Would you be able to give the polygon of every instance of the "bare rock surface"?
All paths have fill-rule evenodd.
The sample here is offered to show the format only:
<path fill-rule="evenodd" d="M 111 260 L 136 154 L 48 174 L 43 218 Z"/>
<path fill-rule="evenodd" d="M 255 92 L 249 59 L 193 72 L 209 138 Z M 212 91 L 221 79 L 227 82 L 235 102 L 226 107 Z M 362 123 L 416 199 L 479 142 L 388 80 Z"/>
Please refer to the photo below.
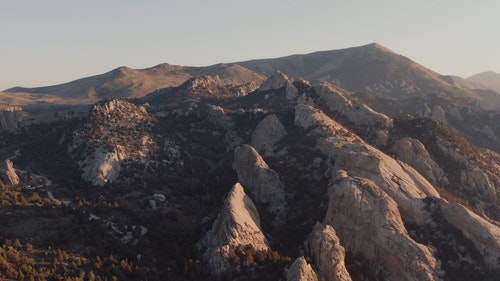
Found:
<path fill-rule="evenodd" d="M 351 278 L 345 266 L 345 250 L 336 234 L 335 230 L 329 225 L 323 226 L 318 222 L 313 228 L 313 230 L 308 239 L 309 250 L 314 262 L 319 269 L 318 275 L 326 281 L 350 281 Z"/>
<path fill-rule="evenodd" d="M 293 85 L 293 81 L 280 71 L 276 71 L 273 75 L 268 78 L 268 80 L 264 81 L 259 88 L 260 91 L 275 90 L 282 89 L 280 88 L 285 88 L 285 98 L 288 100 L 295 100 L 298 96 L 298 89 Z"/>
<path fill-rule="evenodd" d="M 10 132 L 15 130 L 18 129 L 23 118 L 23 113 L 22 108 L 18 106 L 4 105 L 0 105 L 0 131 L 8 131 Z"/>
<path fill-rule="evenodd" d="M 148 132 L 154 119 L 143 107 L 138 107 L 133 104 L 123 100 L 111 100 L 94 106 L 91 110 L 89 117 L 80 129 L 76 130 L 73 134 L 73 140 L 68 149 L 69 152 L 78 151 L 82 151 L 79 156 L 84 156 L 79 162 L 82 173 L 82 177 L 85 181 L 90 182 L 94 185 L 102 186 L 108 182 L 114 181 L 119 175 L 121 168 L 121 163 L 128 160 L 145 162 L 149 159 L 150 153 L 156 149 L 156 145 L 152 137 Z"/>
<path fill-rule="evenodd" d="M 20 183 L 20 180 L 13 166 L 13 164 L 11 160 L 7 159 L 0 167 L 1 173 L 2 171 L 2 175 L 1 177 L 5 184 L 10 185 L 16 185 Z"/>
<path fill-rule="evenodd" d="M 226 197 L 223 208 L 214 222 L 211 229 L 206 235 L 201 242 L 202 247 L 207 248 L 204 255 L 209 264 L 213 274 L 219 275 L 230 270 L 229 257 L 231 251 L 239 245 L 251 245 L 257 250 L 269 250 L 268 242 L 261 230 L 260 225 L 260 218 L 257 210 L 252 200 L 246 194 L 243 187 L 240 183 L 236 183 Z"/>
<path fill-rule="evenodd" d="M 286 135 L 286 131 L 284 127 L 279 119 L 275 114 L 271 114 L 266 117 L 259 123 L 255 129 L 252 134 L 252 146 L 256 148 L 259 152 L 265 156 L 273 156 L 274 146 L 280 139 Z"/>
<path fill-rule="evenodd" d="M 464 236 L 471 240 L 482 255 L 486 264 L 491 268 L 500 268 L 500 263 L 498 262 L 500 259 L 500 227 L 491 223 L 459 204 L 455 203 L 449 203 L 443 200 L 440 205 L 440 208 L 446 220 L 451 224 L 457 228 L 460 229 Z"/>
<path fill-rule="evenodd" d="M 434 184 L 446 184 L 448 179 L 445 179 L 443 170 L 436 164 L 423 144 L 419 140 L 408 138 L 403 139 L 399 140 L 393 145 L 392 149 L 396 154 L 400 160 L 411 165 L 413 167 L 422 175 L 428 180 Z"/>
<path fill-rule="evenodd" d="M 439 280 L 440 266 L 429 247 L 416 242 L 408 235 L 398 208 L 398 204 L 371 180 L 358 177 L 351 177 L 347 176 L 337 181 L 329 190 L 329 205 L 324 224 L 330 224 L 337 230 L 337 234 L 345 247 L 355 253 L 362 253 L 365 257 L 379 262 L 386 267 L 391 277 L 395 280 Z"/>
<path fill-rule="evenodd" d="M 361 177 L 371 180 L 398 203 L 405 218 L 414 222 L 422 223 L 425 218 L 422 214 L 423 203 L 419 200 L 428 196 L 440 197 L 432 185 L 414 169 L 390 157 L 368 144 L 337 122 L 333 120 L 321 111 L 308 105 L 298 104 L 295 111 L 295 124 L 309 130 L 311 134 L 315 135 L 318 139 L 316 146 L 323 153 L 335 159 L 334 170 L 345 170 L 349 175 Z"/>
<path fill-rule="evenodd" d="M 308 265 L 304 257 L 298 257 L 290 267 L 287 272 L 286 275 L 287 281 L 318 281 L 318 278 L 315 272 L 309 263 Z"/>
<path fill-rule="evenodd" d="M 247 189 L 256 202 L 269 204 L 270 211 L 277 212 L 284 210 L 286 205 L 286 194 L 284 188 L 284 184 L 281 180 L 279 174 L 268 166 L 264 160 L 254 147 L 245 144 L 236 148 L 234 152 L 234 161 L 233 165 L 238 175 L 238 179 Z"/>

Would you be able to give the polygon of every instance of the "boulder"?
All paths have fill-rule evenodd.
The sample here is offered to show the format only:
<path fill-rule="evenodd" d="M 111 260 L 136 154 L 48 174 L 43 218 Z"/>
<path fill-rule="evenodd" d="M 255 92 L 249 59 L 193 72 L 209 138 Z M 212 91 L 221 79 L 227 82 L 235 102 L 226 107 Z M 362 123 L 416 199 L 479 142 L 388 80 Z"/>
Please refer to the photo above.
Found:
<path fill-rule="evenodd" d="M 308 265 L 304 257 L 298 257 L 290 267 L 286 273 L 286 280 L 289 281 L 318 281 L 318 278 L 315 272 L 309 263 Z"/>
<path fill-rule="evenodd" d="M 286 135 L 286 131 L 279 119 L 275 114 L 271 114 L 266 117 L 259 123 L 255 129 L 252 134 L 252 146 L 256 148 L 259 152 L 265 156 L 272 156 L 274 151 L 274 145 L 282 138 Z"/>

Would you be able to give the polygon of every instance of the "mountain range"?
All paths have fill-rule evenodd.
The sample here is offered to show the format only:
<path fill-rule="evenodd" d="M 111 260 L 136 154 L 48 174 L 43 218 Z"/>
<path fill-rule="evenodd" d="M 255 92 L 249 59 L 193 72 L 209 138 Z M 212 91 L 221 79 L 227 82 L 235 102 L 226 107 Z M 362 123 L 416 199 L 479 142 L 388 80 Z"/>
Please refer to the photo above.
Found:
<path fill-rule="evenodd" d="M 500 157 L 498 144 L 500 113 L 495 91 L 458 77 L 440 75 L 375 43 L 354 48 L 196 68 L 166 65 L 140 70 L 121 68 L 99 75 L 55 86 L 29 89 L 15 88 L 4 91 L 5 96 L 50 97 L 55 100 L 17 105 L 1 111 L 5 124 L 1 137 L 2 167 L 0 249 L 0 276 L 5 279 L 36 278 L 79 278 L 139 280 L 496 280 L 500 271 Z M 35 119 L 48 109 L 52 118 Z"/>

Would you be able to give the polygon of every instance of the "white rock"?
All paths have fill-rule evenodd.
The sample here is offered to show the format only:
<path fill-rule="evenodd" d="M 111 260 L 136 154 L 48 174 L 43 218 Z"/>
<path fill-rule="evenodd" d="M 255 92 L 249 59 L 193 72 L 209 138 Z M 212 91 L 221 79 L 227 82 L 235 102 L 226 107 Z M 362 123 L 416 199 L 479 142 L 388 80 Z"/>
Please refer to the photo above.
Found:
<path fill-rule="evenodd" d="M 2 175 L 2 177 L 1 177 L 5 184 L 10 185 L 16 185 L 20 183 L 20 180 L 14 168 L 13 169 L 13 164 L 11 160 L 7 159 L 0 168 Z"/>
<path fill-rule="evenodd" d="M 286 205 L 286 194 L 284 189 L 284 185 L 280 178 L 279 174 L 270 168 L 260 155 L 255 148 L 249 145 L 243 145 L 236 148 L 234 154 L 234 161 L 233 165 L 238 175 L 238 179 L 249 191 L 249 192 L 256 202 L 269 204 L 269 210 L 272 212 L 280 212 L 284 210 Z"/>
<path fill-rule="evenodd" d="M 211 229 L 201 242 L 202 247 L 207 248 L 204 256 L 208 261 L 213 274 L 217 275 L 230 270 L 228 258 L 231 251 L 239 245 L 251 245 L 258 250 L 268 250 L 269 246 L 267 240 L 261 230 L 259 214 L 252 200 L 245 194 L 243 186 L 239 183 L 236 183 L 225 199 L 224 206 L 217 218 L 214 222 Z"/>
<path fill-rule="evenodd" d="M 439 183 L 442 184 L 444 179 L 445 179 L 443 170 L 433 161 L 429 153 L 423 144 L 418 140 L 409 138 L 405 138 L 395 142 L 392 149 L 400 159 L 404 162 L 409 164 L 413 167 L 429 181 L 435 184 Z"/>
<path fill-rule="evenodd" d="M 308 265 L 304 257 L 298 257 L 290 267 L 287 272 L 286 275 L 287 281 L 318 281 L 317 275 L 316 274 L 309 263 Z"/>
<path fill-rule="evenodd" d="M 252 134 L 252 146 L 256 148 L 259 152 L 265 156 L 272 156 L 274 149 L 274 145 L 282 138 L 286 135 L 286 131 L 279 119 L 275 114 L 271 114 L 266 117 L 259 123 L 255 129 Z"/>
<path fill-rule="evenodd" d="M 319 269 L 318 276 L 326 281 L 350 281 L 351 278 L 345 266 L 345 250 L 336 234 L 336 233 L 332 226 L 328 225 L 324 227 L 318 222 L 313 228 L 313 230 L 309 237 L 309 250 L 314 262 Z"/>
<path fill-rule="evenodd" d="M 324 223 L 331 225 L 335 228 L 338 236 L 347 250 L 357 253 L 361 253 L 367 258 L 382 263 L 387 269 L 394 280 L 437 280 L 440 269 L 431 249 L 414 241 L 408 234 L 406 230 L 398 208 L 398 204 L 372 181 L 358 177 L 350 177 L 333 185 L 329 190 L 329 204 Z"/>

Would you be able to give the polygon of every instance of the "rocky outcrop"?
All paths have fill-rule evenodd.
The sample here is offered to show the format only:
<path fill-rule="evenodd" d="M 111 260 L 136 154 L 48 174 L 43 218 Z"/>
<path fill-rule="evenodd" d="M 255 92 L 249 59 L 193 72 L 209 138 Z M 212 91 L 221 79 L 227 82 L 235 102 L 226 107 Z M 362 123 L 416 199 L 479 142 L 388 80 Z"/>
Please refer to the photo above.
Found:
<path fill-rule="evenodd" d="M 442 199 L 439 206 L 446 220 L 451 224 L 457 228 L 460 229 L 464 236 L 471 240 L 474 244 L 476 248 L 481 254 L 485 262 L 490 268 L 499 269 L 500 267 L 500 227 L 491 223 L 459 204 L 455 203 L 449 203 L 443 200 Z"/>
<path fill-rule="evenodd" d="M 349 93 L 326 82 L 319 82 L 313 86 L 315 93 L 323 100 L 330 110 L 342 116 L 354 124 L 359 128 L 362 128 L 367 131 L 367 135 L 369 135 L 371 140 L 377 145 L 385 145 L 389 139 L 389 131 L 393 126 L 393 120 L 385 115 L 375 111 L 364 104 L 355 105 L 349 97 L 348 99 Z"/>
<path fill-rule="evenodd" d="M 69 152 L 79 151 L 77 157 L 84 157 L 78 162 L 82 171 L 82 178 L 86 181 L 96 185 L 102 186 L 108 182 L 114 181 L 118 176 L 121 170 L 122 163 L 126 161 L 135 161 L 138 163 L 145 164 L 151 156 L 151 153 L 157 149 L 153 137 L 148 133 L 153 125 L 154 118 L 142 107 L 138 107 L 133 104 L 123 100 L 111 100 L 94 106 L 82 127 L 73 133 L 73 140 L 68 149 Z"/>
<path fill-rule="evenodd" d="M 309 263 L 308 265 L 304 257 L 298 257 L 294 262 L 287 271 L 286 274 L 287 281 L 318 281 L 318 278 L 315 272 Z"/>
<path fill-rule="evenodd" d="M 0 105 L 0 131 L 13 131 L 19 128 L 21 122 L 23 117 L 23 112 L 21 107 L 17 106 L 4 105 Z"/>
<path fill-rule="evenodd" d="M 309 237 L 308 242 L 310 255 L 312 256 L 314 262 L 319 269 L 318 276 L 326 281 L 350 281 L 351 278 L 345 266 L 345 250 L 336 234 L 336 233 L 332 226 L 328 225 L 324 227 L 318 222 L 313 228 L 313 230 Z"/>
<path fill-rule="evenodd" d="M 286 131 L 279 119 L 275 114 L 271 114 L 266 117 L 258 124 L 256 128 L 252 134 L 252 146 L 256 148 L 259 152 L 265 156 L 272 156 L 274 151 L 274 145 L 282 138 L 286 135 Z"/>
<path fill-rule="evenodd" d="M 447 159 L 448 163 L 453 163 L 458 168 L 452 172 L 457 175 L 461 184 L 463 190 L 472 191 L 484 204 L 484 198 L 488 198 L 488 201 L 494 201 L 499 198 L 500 192 L 500 165 L 498 164 L 500 160 L 500 154 L 487 150 L 476 150 L 475 155 L 465 152 L 466 147 L 458 147 L 448 139 L 441 137 L 437 137 L 437 146 Z"/>
<path fill-rule="evenodd" d="M 0 167 L 1 178 L 4 183 L 8 185 L 16 185 L 20 183 L 20 180 L 14 168 L 13 169 L 13 164 L 11 160 L 7 159 Z"/>
<path fill-rule="evenodd" d="M 444 109 L 440 106 L 433 106 L 432 110 L 427 104 L 424 105 L 424 110 L 423 117 L 426 117 L 443 122 L 443 123 L 447 124 L 446 113 Z"/>
<path fill-rule="evenodd" d="M 286 205 L 286 195 L 283 182 L 281 180 L 279 174 L 269 167 L 255 148 L 249 145 L 243 145 L 236 148 L 234 152 L 234 161 L 233 166 L 238 174 L 238 179 L 247 189 L 256 202 L 269 204 L 269 210 L 272 212 L 279 212 L 284 210 Z"/>
<path fill-rule="evenodd" d="M 236 183 L 226 197 L 223 208 L 214 222 L 211 229 L 206 235 L 200 243 L 202 247 L 207 249 L 203 257 L 207 260 L 213 274 L 218 276 L 224 272 L 230 271 L 230 256 L 232 251 L 239 245 L 251 245 L 257 250 L 269 250 L 269 245 L 260 227 L 260 220 L 258 212 L 253 202 L 246 194 L 243 187 L 240 183 Z"/>
<path fill-rule="evenodd" d="M 400 160 L 410 165 L 414 168 L 429 181 L 434 184 L 447 184 L 447 180 L 444 176 L 443 170 L 434 162 L 429 153 L 425 147 L 419 140 L 409 138 L 405 138 L 395 142 L 392 149 Z"/>
<path fill-rule="evenodd" d="M 368 179 L 373 182 L 398 203 L 402 213 L 406 219 L 413 222 L 421 223 L 426 219 L 422 214 L 423 205 L 420 199 L 430 196 L 440 197 L 438 193 L 430 183 L 413 168 L 390 157 L 366 143 L 354 134 L 319 110 L 308 105 L 298 104 L 295 110 L 295 124 L 311 131 L 309 134 L 317 138 L 316 147 L 323 153 L 336 160 L 332 170 L 346 170 L 350 175 Z"/>
<path fill-rule="evenodd" d="M 349 97 L 346 91 L 336 87 L 326 82 L 319 82 L 313 86 L 315 91 L 331 110 L 348 118 L 348 120 L 358 126 L 362 126 L 373 127 L 379 129 L 388 129 L 393 127 L 393 120 L 385 115 L 375 111 L 369 107 L 363 104 L 355 105 Z"/>
<path fill-rule="evenodd" d="M 329 188 L 329 204 L 324 223 L 331 225 L 337 230 L 337 234 L 347 250 L 356 253 L 361 253 L 367 258 L 381 263 L 388 271 L 393 280 L 435 280 L 439 279 L 440 266 L 434 257 L 431 249 L 414 241 L 407 233 L 397 203 L 371 180 L 358 177 L 351 177 L 344 172 L 337 174 L 335 184 Z"/>
<path fill-rule="evenodd" d="M 259 88 L 260 91 L 277 90 L 284 88 L 285 90 L 285 98 L 288 100 L 295 100 L 298 96 L 298 89 L 293 85 L 293 81 L 280 71 L 276 71 L 273 75 L 268 78 L 268 80 L 264 81 Z"/>

